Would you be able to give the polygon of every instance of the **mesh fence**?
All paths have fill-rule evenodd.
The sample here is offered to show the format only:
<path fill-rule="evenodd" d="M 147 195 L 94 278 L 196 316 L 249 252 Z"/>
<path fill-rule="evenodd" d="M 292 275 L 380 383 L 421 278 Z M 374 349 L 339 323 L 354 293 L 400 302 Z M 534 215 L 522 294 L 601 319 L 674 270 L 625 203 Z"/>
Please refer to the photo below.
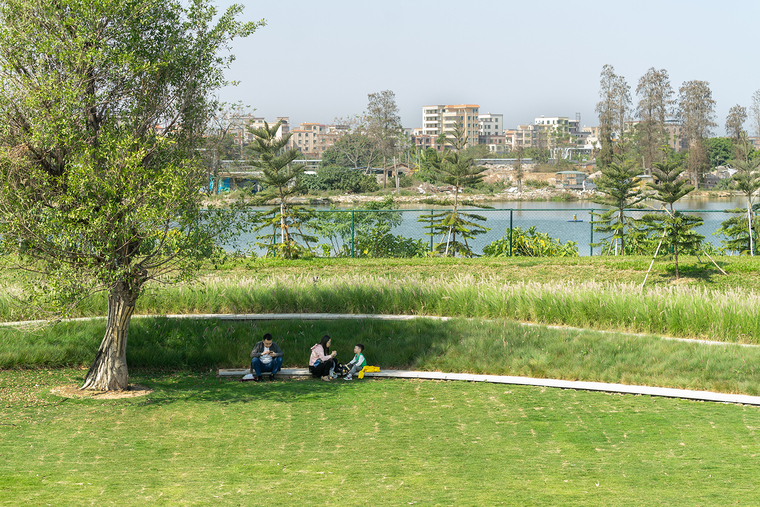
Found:
<path fill-rule="evenodd" d="M 315 218 L 300 227 L 318 240 L 307 246 L 318 256 L 377 257 L 410 257 L 424 255 L 434 250 L 438 244 L 452 239 L 445 234 L 436 234 L 429 224 L 421 220 L 446 211 L 442 209 L 361 210 L 316 210 Z M 529 230 L 547 240 L 552 239 L 562 244 L 575 242 L 579 256 L 602 255 L 602 246 L 590 246 L 612 236 L 595 231 L 593 220 L 599 220 L 593 216 L 607 210 L 600 208 L 530 209 L 476 209 L 468 208 L 459 210 L 466 214 L 480 216 L 483 220 L 473 218 L 468 220 L 488 230 L 471 238 L 456 237 L 458 241 L 466 241 L 473 254 L 483 255 L 486 247 L 494 242 L 500 243 L 505 255 L 516 254 L 514 244 L 518 228 L 524 232 Z M 717 233 L 724 221 L 735 215 L 722 210 L 679 210 L 684 214 L 699 217 L 704 222 L 694 230 L 705 237 L 704 242 L 718 249 L 722 248 L 725 236 Z M 235 247 L 261 256 L 267 254 L 265 245 L 281 241 L 279 231 L 274 231 L 270 238 L 256 239 L 257 235 L 267 234 L 265 230 L 258 233 L 246 233 L 239 237 Z M 654 211 L 650 210 L 625 210 L 628 217 L 639 218 Z M 755 233 L 755 242 L 760 239 Z"/>

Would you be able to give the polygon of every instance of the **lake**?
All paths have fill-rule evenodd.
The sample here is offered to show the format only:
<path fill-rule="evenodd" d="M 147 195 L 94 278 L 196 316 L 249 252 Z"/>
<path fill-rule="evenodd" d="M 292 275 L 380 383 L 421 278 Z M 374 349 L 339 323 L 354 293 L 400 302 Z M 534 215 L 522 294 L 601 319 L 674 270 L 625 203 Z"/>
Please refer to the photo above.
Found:
<path fill-rule="evenodd" d="M 563 242 L 574 241 L 578 244 L 579 254 L 583 256 L 600 254 L 598 246 L 592 253 L 589 243 L 598 241 L 604 236 L 597 232 L 592 232 L 590 211 L 603 209 L 600 205 L 587 201 L 558 202 L 504 201 L 487 203 L 496 209 L 463 208 L 488 219 L 483 225 L 491 230 L 477 237 L 471 243 L 474 252 L 481 253 L 484 246 L 507 235 L 510 225 L 526 230 L 534 225 L 538 231 L 548 233 L 550 237 L 556 238 Z M 695 230 L 701 234 L 710 242 L 716 246 L 721 246 L 721 237 L 712 235 L 729 216 L 722 210 L 746 207 L 746 199 L 739 196 L 728 198 L 699 198 L 685 199 L 675 204 L 675 208 L 682 211 L 691 211 L 704 220 L 704 224 Z M 401 205 L 399 209 L 402 213 L 402 223 L 391 231 L 394 234 L 430 242 L 430 237 L 425 235 L 426 230 L 423 224 L 417 221 L 420 216 L 429 215 L 432 211 L 444 208 L 429 205 L 414 204 Z M 256 241 L 254 234 L 239 237 L 240 244 L 260 254 L 263 251 L 254 245 Z M 655 201 L 646 201 L 647 209 L 633 212 L 634 216 L 661 209 L 661 204 Z M 313 206 L 316 211 L 329 210 L 329 206 Z M 352 207 L 339 208 L 348 211 Z M 441 238 L 435 237 L 436 243 Z"/>

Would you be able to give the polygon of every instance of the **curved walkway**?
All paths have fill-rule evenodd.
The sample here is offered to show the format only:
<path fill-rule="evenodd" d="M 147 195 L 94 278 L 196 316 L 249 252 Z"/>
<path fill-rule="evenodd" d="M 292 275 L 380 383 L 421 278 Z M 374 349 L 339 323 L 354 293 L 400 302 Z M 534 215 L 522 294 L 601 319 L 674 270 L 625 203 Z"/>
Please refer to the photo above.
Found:
<path fill-rule="evenodd" d="M 378 378 L 395 378 L 469 381 L 593 391 L 653 396 L 725 403 L 733 403 L 760 406 L 760 396 L 754 396 L 645 386 L 523 377 L 395 370 L 384 370 L 377 373 L 366 373 L 364 376 Z M 370 320 L 406 321 L 424 318 L 446 321 L 454 317 L 406 315 L 344 314 L 309 314 L 290 313 L 286 314 L 189 314 L 167 315 L 136 315 L 132 318 L 164 317 L 175 319 L 261 320 Z M 745 344 L 736 344 L 724 342 L 663 337 L 665 339 L 699 343 L 709 345 L 737 345 L 747 347 L 755 347 L 759 345 Z M 543 326 L 554 329 L 600 332 L 604 333 L 608 331 L 527 323 L 520 323 L 525 326 Z M 241 376 L 249 372 L 248 368 L 235 370 L 219 370 L 219 376 Z M 20 326 L 42 324 L 48 321 L 0 322 L 0 326 Z M 296 376 L 309 375 L 308 369 L 282 369 L 282 374 Z M 91 317 L 85 318 L 68 319 L 65 321 L 83 321 L 103 319 L 106 317 Z M 617 333 L 635 336 L 648 336 L 642 334 L 628 333 Z"/>
<path fill-rule="evenodd" d="M 480 382 L 566 389 L 652 396 L 724 403 L 731 403 L 760 406 L 760 396 L 752 396 L 680 389 L 581 381 L 574 381 L 511 376 L 468 374 L 398 370 L 384 370 L 374 373 L 365 373 L 365 377 L 460 381 Z M 251 372 L 247 369 L 220 369 L 217 375 L 221 377 L 241 376 Z M 282 375 L 293 376 L 310 376 L 308 369 L 301 368 L 281 369 Z"/>

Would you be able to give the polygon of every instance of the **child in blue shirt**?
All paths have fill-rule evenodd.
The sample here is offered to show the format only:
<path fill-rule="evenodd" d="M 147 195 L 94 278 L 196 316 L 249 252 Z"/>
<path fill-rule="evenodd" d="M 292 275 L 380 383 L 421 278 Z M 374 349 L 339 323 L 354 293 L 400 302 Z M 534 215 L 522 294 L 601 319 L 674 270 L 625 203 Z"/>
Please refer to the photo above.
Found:
<path fill-rule="evenodd" d="M 344 380 L 352 380 L 352 375 L 360 372 L 367 363 L 365 358 L 363 355 L 364 345 L 360 343 L 354 347 L 355 356 L 347 365 L 350 369 L 349 373 L 344 378 Z"/>

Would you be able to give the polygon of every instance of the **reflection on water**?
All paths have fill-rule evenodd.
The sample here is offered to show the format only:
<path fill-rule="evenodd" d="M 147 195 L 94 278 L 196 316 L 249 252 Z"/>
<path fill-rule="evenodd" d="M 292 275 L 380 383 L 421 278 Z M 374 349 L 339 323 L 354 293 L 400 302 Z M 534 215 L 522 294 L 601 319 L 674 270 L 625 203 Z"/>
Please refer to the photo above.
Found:
<path fill-rule="evenodd" d="M 494 209 L 463 208 L 488 218 L 484 225 L 490 229 L 487 233 L 477 236 L 472 242 L 473 251 L 481 253 L 484 246 L 507 235 L 510 227 L 519 227 L 524 230 L 534 226 L 538 231 L 547 233 L 562 242 L 573 241 L 577 243 L 580 255 L 585 256 L 592 254 L 589 243 L 599 241 L 603 236 L 592 231 L 590 211 L 604 209 L 600 205 L 589 201 L 556 202 L 504 201 L 502 202 L 488 202 Z M 722 237 L 713 234 L 728 217 L 722 210 L 746 207 L 746 200 L 741 195 L 728 198 L 698 198 L 684 199 L 675 204 L 675 208 L 682 211 L 693 211 L 704 220 L 704 224 L 695 230 L 704 237 L 715 246 L 720 246 Z M 405 204 L 400 206 L 403 216 L 402 223 L 391 231 L 394 234 L 430 242 L 431 238 L 425 234 L 426 230 L 418 218 L 423 215 L 427 215 L 442 207 L 420 204 Z M 256 242 L 254 233 L 239 237 L 239 246 L 260 254 L 264 252 L 253 244 Z M 645 201 L 645 210 L 633 212 L 634 216 L 640 216 L 649 211 L 662 209 L 661 203 L 654 201 Z M 330 206 L 313 206 L 317 210 L 328 210 Z M 328 243 L 328 240 L 320 238 L 320 243 Z M 600 254 L 598 247 L 592 255 Z M 350 210 L 352 206 L 338 208 Z M 438 242 L 442 238 L 436 237 L 433 241 Z"/>

